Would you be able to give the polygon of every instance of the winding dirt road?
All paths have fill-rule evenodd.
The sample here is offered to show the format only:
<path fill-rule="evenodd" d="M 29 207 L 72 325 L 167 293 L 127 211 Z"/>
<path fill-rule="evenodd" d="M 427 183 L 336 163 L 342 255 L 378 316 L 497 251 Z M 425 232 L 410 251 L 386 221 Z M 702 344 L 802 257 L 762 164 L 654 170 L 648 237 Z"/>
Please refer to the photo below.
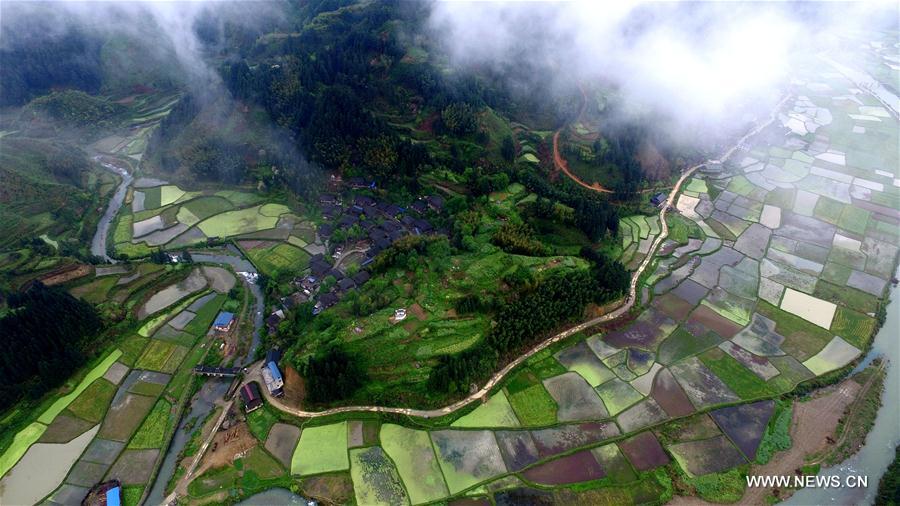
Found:
<path fill-rule="evenodd" d="M 432 418 L 447 415 L 478 400 L 484 400 L 489 392 L 511 371 L 529 358 L 550 346 L 576 333 L 596 325 L 614 320 L 630 311 L 635 304 L 639 279 L 651 262 L 659 246 L 668 237 L 668 227 L 665 219 L 669 208 L 673 206 L 681 186 L 697 170 L 710 163 L 722 163 L 729 159 L 746 141 L 767 127 L 775 120 L 778 112 L 791 95 L 786 95 L 773 109 L 768 120 L 747 133 L 719 157 L 693 166 L 684 171 L 670 192 L 666 201 L 659 214 L 661 226 L 661 232 L 654 240 L 647 255 L 632 276 L 628 294 L 618 307 L 606 314 L 586 321 L 559 333 L 541 342 L 494 374 L 482 388 L 465 398 L 443 408 L 426 410 L 396 407 L 374 406 L 350 406 L 334 408 L 321 411 L 308 411 L 285 405 L 279 398 L 271 397 L 266 388 L 261 389 L 268 402 L 278 409 L 302 418 L 312 418 L 352 412 L 372 412 L 400 414 L 424 418 Z M 252 381 L 263 382 L 260 373 L 262 363 L 258 362 L 250 366 L 244 383 Z"/>
<path fill-rule="evenodd" d="M 569 170 L 568 163 L 561 154 L 559 147 L 559 138 L 562 131 L 567 126 L 563 126 L 554 133 L 553 138 L 553 159 L 555 168 L 568 176 L 571 180 L 584 187 L 590 190 L 605 193 L 613 193 L 611 190 L 603 186 L 598 182 L 591 184 L 586 183 Z M 582 97 L 582 103 L 575 121 L 581 120 L 587 101 L 586 93 L 582 85 L 578 84 Z"/>

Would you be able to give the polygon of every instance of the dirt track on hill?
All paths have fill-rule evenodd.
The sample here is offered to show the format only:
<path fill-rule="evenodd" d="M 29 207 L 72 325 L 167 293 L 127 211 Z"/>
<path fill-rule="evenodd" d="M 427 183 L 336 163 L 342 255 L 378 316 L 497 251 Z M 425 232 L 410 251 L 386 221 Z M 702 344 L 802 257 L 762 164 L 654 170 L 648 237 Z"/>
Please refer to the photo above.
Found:
<path fill-rule="evenodd" d="M 597 182 L 590 184 L 583 181 L 569 170 L 567 162 L 560 152 L 559 145 L 559 137 L 561 133 L 567 126 L 563 126 L 554 133 L 553 138 L 553 144 L 552 148 L 554 165 L 557 171 L 561 171 L 574 182 L 590 190 L 605 193 L 614 193 Z M 580 119 L 584 112 L 587 101 L 587 97 L 583 86 L 578 84 L 582 97 L 582 103 L 575 121 Z"/>

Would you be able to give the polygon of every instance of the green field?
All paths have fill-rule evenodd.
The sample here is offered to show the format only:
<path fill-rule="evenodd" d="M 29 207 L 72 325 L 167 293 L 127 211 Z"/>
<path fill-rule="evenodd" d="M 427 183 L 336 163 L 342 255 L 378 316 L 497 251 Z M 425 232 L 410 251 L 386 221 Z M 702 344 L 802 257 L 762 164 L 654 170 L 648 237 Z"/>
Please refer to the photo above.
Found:
<path fill-rule="evenodd" d="M 410 500 L 414 504 L 436 501 L 449 495 L 445 481 L 434 453 L 428 433 L 424 431 L 419 431 L 392 424 L 386 424 L 381 427 L 380 439 L 382 447 L 393 461 L 403 482 L 405 483 Z"/>
<path fill-rule="evenodd" d="M 165 372 L 174 372 L 180 363 L 187 354 L 188 350 L 186 347 L 177 345 L 173 343 L 156 339 L 151 339 L 151 341 L 137 362 L 134 368 Z"/>
<path fill-rule="evenodd" d="M 307 252 L 299 248 L 289 244 L 281 243 L 267 249 L 251 249 L 247 251 L 247 255 L 260 272 L 268 276 L 273 279 L 278 279 L 285 275 L 301 272 L 302 270 L 306 269 L 310 256 Z"/>
<path fill-rule="evenodd" d="M 510 396 L 509 403 L 523 426 L 541 426 L 556 424 L 556 416 L 557 406 L 554 400 L 545 389 L 542 384 L 536 384 L 525 389 Z"/>
<path fill-rule="evenodd" d="M 91 422 L 96 423 L 101 421 L 105 413 L 108 406 L 116 392 L 117 387 L 105 379 L 98 378 L 77 398 L 68 406 L 68 410 L 78 417 Z"/>
<path fill-rule="evenodd" d="M 39 416 L 38 421 L 47 424 L 51 423 L 55 418 L 62 411 L 83 392 L 97 379 L 104 375 L 108 369 L 122 354 L 121 350 L 116 349 L 108 355 L 86 375 L 73 391 L 58 399 L 45 411 Z"/>
<path fill-rule="evenodd" d="M 470 413 L 458 419 L 450 425 L 454 427 L 515 427 L 519 426 L 519 422 L 506 396 L 503 391 L 500 391 L 489 398 L 488 401 L 478 407 Z"/>
<path fill-rule="evenodd" d="M 280 215 L 290 211 L 286 206 L 278 204 L 267 204 L 240 210 L 230 211 L 218 214 L 201 222 L 197 225 L 204 234 L 209 237 L 228 237 L 268 229 L 274 228 Z"/>
<path fill-rule="evenodd" d="M 130 449 L 160 448 L 164 442 L 166 429 L 170 417 L 172 405 L 164 399 L 159 399 L 154 406 L 130 441 L 127 447 Z"/>
<path fill-rule="evenodd" d="M 753 399 L 774 394 L 765 382 L 735 359 L 718 348 L 714 348 L 698 356 L 700 360 L 736 394 L 743 399 Z"/>
<path fill-rule="evenodd" d="M 342 422 L 334 424 L 316 427 L 303 428 L 297 447 L 294 452 L 291 465 L 291 474 L 298 475 L 308 475 L 332 471 L 347 470 L 349 466 L 347 447 L 347 422 Z"/>
<path fill-rule="evenodd" d="M 47 426 L 37 422 L 33 422 L 16 434 L 11 444 L 0 457 L 0 476 L 5 475 L 18 461 L 26 452 L 30 446 L 38 440 L 47 428 Z"/>

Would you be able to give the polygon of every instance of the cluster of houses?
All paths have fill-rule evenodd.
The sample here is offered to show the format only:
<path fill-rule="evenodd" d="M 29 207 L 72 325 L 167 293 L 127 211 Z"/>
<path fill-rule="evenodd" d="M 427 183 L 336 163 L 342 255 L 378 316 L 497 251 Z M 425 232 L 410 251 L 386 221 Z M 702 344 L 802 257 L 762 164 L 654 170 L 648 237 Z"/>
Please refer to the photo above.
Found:
<path fill-rule="evenodd" d="M 343 251 L 355 250 L 364 253 L 365 257 L 361 264 L 362 269 L 350 276 L 335 267 L 324 254 L 317 254 L 310 259 L 308 274 L 292 281 L 297 291 L 281 300 L 283 309 L 277 309 L 267 317 L 266 322 L 270 332 L 274 332 L 278 325 L 285 317 L 284 311 L 312 300 L 316 301 L 312 313 L 317 314 L 334 305 L 345 295 L 366 283 L 371 278 L 365 268 L 377 254 L 391 246 L 396 241 L 407 236 L 440 233 L 425 217 L 430 212 L 441 213 L 444 207 L 444 199 L 436 194 L 422 197 L 405 208 L 364 195 L 356 195 L 346 202 L 337 194 L 322 194 L 319 201 L 325 222 L 318 227 L 319 236 L 330 243 L 336 231 L 343 231 L 347 244 L 329 244 L 335 252 L 334 258 L 339 257 Z M 351 178 L 348 183 L 351 188 L 365 189 L 372 188 L 372 183 L 360 178 Z M 321 290 L 322 282 L 331 276 L 336 281 L 326 292 Z"/>

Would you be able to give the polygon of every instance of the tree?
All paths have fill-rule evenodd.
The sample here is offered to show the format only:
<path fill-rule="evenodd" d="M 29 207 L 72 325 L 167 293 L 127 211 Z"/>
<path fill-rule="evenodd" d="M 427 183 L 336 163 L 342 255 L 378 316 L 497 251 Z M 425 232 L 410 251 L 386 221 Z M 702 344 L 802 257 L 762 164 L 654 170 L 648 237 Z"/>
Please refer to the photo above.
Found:
<path fill-rule="evenodd" d="M 450 133 L 457 135 L 466 135 L 475 132 L 477 126 L 474 109 L 466 103 L 457 102 L 450 105 L 443 109 L 441 113 L 441 119 L 444 126 Z"/>
<path fill-rule="evenodd" d="M 501 155 L 505 161 L 512 163 L 515 158 L 516 151 L 514 142 L 511 136 L 508 136 L 503 139 L 501 146 Z"/>
<path fill-rule="evenodd" d="M 332 346 L 323 352 L 310 357 L 307 363 L 300 368 L 306 380 L 307 391 L 309 400 L 313 402 L 331 402 L 348 398 L 362 385 L 365 378 L 365 372 L 356 356 L 350 354 L 338 346 Z"/>

